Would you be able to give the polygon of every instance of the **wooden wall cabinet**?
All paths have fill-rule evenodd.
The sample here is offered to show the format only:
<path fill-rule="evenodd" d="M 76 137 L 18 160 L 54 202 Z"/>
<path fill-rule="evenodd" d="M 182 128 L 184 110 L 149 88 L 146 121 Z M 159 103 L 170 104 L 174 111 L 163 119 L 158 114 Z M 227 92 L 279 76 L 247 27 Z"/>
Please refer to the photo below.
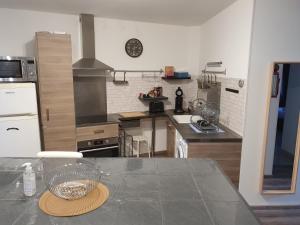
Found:
<path fill-rule="evenodd" d="M 188 143 L 188 158 L 209 158 L 217 161 L 220 166 L 224 172 L 231 180 L 237 187 L 239 183 L 240 164 L 241 158 L 241 152 L 242 142 L 224 142 L 218 143 L 214 142 L 210 143 L 201 143 Z"/>
<path fill-rule="evenodd" d="M 58 151 L 77 151 L 76 142 L 75 110 L 74 103 L 73 77 L 72 70 L 72 58 L 71 37 L 67 34 L 54 34 L 46 32 L 36 32 L 36 49 L 38 69 L 38 88 L 41 119 L 41 124 L 43 140 L 44 150 L 49 151 L 53 150 Z"/>
<path fill-rule="evenodd" d="M 169 121 L 167 121 L 167 156 L 170 157 L 175 157 L 176 135 L 176 129 L 173 124 Z"/>

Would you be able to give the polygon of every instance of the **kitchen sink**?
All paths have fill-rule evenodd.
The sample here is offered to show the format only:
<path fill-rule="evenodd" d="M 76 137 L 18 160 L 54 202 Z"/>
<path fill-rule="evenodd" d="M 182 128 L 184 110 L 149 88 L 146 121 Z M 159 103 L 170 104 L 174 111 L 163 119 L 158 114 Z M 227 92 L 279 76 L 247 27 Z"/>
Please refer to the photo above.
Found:
<path fill-rule="evenodd" d="M 174 115 L 173 117 L 177 123 L 182 124 L 180 123 L 187 124 L 191 123 L 191 121 L 190 120 L 192 115 Z M 203 118 L 200 116 L 194 116 L 193 119 L 194 122 L 198 121 L 196 120 L 200 120 Z"/>

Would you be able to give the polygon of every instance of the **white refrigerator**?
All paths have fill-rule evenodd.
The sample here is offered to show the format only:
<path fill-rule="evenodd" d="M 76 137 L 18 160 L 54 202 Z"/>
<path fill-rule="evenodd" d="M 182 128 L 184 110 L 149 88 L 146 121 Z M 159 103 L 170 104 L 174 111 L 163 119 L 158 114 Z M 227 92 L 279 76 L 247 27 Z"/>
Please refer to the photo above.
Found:
<path fill-rule="evenodd" d="M 41 151 L 41 147 L 39 127 L 39 123 L 37 106 L 36 85 L 33 83 L 0 83 L 0 157 L 35 157 L 38 152 Z"/>

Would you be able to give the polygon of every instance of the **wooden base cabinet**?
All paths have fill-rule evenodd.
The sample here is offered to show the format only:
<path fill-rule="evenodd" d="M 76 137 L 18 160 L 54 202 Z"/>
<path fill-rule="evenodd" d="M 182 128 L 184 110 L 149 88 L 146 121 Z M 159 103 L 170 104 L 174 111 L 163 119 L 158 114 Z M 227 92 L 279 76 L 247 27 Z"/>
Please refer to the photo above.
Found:
<path fill-rule="evenodd" d="M 241 149 L 242 143 L 238 142 L 238 143 L 231 142 L 227 143 L 228 142 L 220 143 L 210 143 L 188 143 L 188 158 L 209 158 L 217 161 L 220 166 L 224 172 L 231 180 L 237 187 L 239 183 L 240 164 L 241 156 Z"/>
<path fill-rule="evenodd" d="M 50 151 L 52 150 L 73 151 L 77 151 L 76 142 L 75 110 L 74 103 L 73 79 L 72 66 L 72 58 L 71 37 L 67 34 L 55 34 L 47 32 L 36 32 L 36 49 L 38 68 L 38 89 L 40 108 L 42 133 L 44 150 Z"/>

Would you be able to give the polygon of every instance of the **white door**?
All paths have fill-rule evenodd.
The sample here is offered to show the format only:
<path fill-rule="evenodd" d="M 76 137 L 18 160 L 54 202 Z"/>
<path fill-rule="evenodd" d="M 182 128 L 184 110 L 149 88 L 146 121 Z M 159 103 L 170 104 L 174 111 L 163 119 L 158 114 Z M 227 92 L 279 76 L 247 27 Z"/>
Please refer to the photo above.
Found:
<path fill-rule="evenodd" d="M 37 152 L 41 151 L 40 137 L 39 132 L 38 116 L 19 116 L 17 117 L 0 117 L 0 157 L 36 157 Z"/>
<path fill-rule="evenodd" d="M 37 104 L 36 91 L 35 84 L 33 83 L 3 83 L 1 84 L 0 85 L 0 115 L 3 116 L 7 115 L 30 114 L 37 114 Z"/>

